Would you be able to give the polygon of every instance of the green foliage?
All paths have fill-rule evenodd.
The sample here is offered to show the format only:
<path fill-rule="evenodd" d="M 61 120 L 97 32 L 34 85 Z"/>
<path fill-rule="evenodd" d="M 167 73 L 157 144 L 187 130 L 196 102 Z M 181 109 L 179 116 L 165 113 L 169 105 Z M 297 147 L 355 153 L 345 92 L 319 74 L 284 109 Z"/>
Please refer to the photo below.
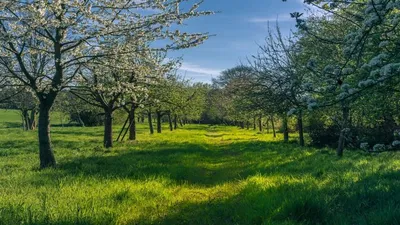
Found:
<path fill-rule="evenodd" d="M 400 167 L 399 154 L 393 152 L 372 155 L 361 152 L 349 152 L 345 158 L 338 159 L 330 149 L 301 148 L 293 144 L 282 144 L 280 134 L 276 140 L 270 135 L 228 127 L 197 125 L 188 125 L 183 129 L 156 135 L 149 135 L 146 126 L 139 124 L 138 129 L 139 141 L 119 143 L 110 151 L 101 147 L 102 127 L 83 128 L 79 127 L 53 127 L 52 139 L 58 158 L 58 167 L 54 169 L 37 170 L 36 132 L 24 132 L 16 128 L 0 128 L 0 224 L 170 224 L 366 224 L 397 224 L 400 220 L 399 212 L 400 186 L 398 174 Z M 13 118 L 11 111 L 1 111 L 0 120 L 1 125 Z"/>

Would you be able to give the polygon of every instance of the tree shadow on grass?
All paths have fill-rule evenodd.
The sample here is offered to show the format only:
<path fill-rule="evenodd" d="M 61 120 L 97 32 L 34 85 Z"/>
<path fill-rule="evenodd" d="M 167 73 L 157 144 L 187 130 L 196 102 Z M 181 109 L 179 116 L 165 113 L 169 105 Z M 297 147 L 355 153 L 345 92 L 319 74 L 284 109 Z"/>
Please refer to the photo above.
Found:
<path fill-rule="evenodd" d="M 167 215 L 161 217 L 155 220 L 149 220 L 149 218 L 141 218 L 140 222 L 134 221 L 138 224 L 217 224 L 221 225 L 238 224 L 291 224 L 287 221 L 295 222 L 292 224 L 325 224 L 326 214 L 327 216 L 326 206 L 318 204 L 318 200 L 311 197 L 311 193 L 317 190 L 306 190 L 298 184 L 284 184 L 274 187 L 265 188 L 261 185 L 254 183 L 249 183 L 238 193 L 230 197 L 215 199 L 211 199 L 201 202 L 182 202 L 173 206 Z M 298 193 L 293 193 L 295 189 Z M 281 194 L 286 192 L 286 195 Z M 289 192 L 287 190 L 294 190 Z"/>
<path fill-rule="evenodd" d="M 141 217 L 126 221 L 125 224 L 189 224 L 193 225 L 210 224 L 226 225 L 235 224 L 302 224 L 306 225 L 327 224 L 346 224 L 369 225 L 378 225 L 382 224 L 395 225 L 399 224 L 400 218 L 399 210 L 400 204 L 400 186 L 398 170 L 369 175 L 358 181 L 347 185 L 339 186 L 333 181 L 329 182 L 322 186 L 318 186 L 311 182 L 282 181 L 271 184 L 262 180 L 251 179 L 236 193 L 226 196 L 204 198 L 200 201 L 193 199 L 185 199 L 174 203 L 165 211 L 156 215 L 145 214 Z M 62 224 L 66 225 L 79 224 L 115 224 L 119 215 L 110 215 L 109 217 L 99 218 L 73 216 L 68 218 L 61 218 L 57 221 L 48 222 L 44 220 L 27 224 Z M 16 221 L 24 217 L 19 215 L 27 209 L 10 208 L 5 215 L 11 216 L 4 221 Z M 124 201 L 130 201 L 128 196 Z"/>
<path fill-rule="evenodd" d="M 75 129 L 68 129 L 62 130 L 64 129 L 60 128 L 52 130 L 52 134 L 55 135 L 64 136 L 64 135 L 73 137 L 80 136 L 85 136 L 90 137 L 95 136 L 100 137 L 103 135 L 103 131 L 99 129 L 87 130 L 85 130 L 85 128 L 76 127 Z"/>
<path fill-rule="evenodd" d="M 153 177 L 164 176 L 179 183 L 184 183 L 208 186 L 245 179 L 248 177 L 261 173 L 275 173 L 279 164 L 276 160 L 282 159 L 282 164 L 293 161 L 288 151 L 281 152 L 282 148 L 289 148 L 293 146 L 289 145 L 283 145 L 280 143 L 260 142 L 240 142 L 228 145 L 175 143 L 167 143 L 149 145 L 146 150 L 130 150 L 118 152 L 105 153 L 101 152 L 95 155 L 89 157 L 60 162 L 59 169 L 67 175 L 78 175 L 102 177 L 126 178 L 138 180 Z M 302 154 L 304 153 L 293 154 L 296 160 L 305 160 L 313 155 Z"/>
<path fill-rule="evenodd" d="M 22 122 L 0 122 L 0 128 L 21 128 L 22 131 Z"/>
<path fill-rule="evenodd" d="M 6 157 L 23 154 L 29 154 L 37 151 L 36 144 L 32 146 L 32 141 L 28 140 L 11 141 L 7 140 L 1 140 L 0 143 L 0 157 Z"/>
<path fill-rule="evenodd" d="M 371 175 L 359 181 L 343 187 L 337 187 L 333 183 L 329 183 L 322 188 L 305 183 L 283 183 L 268 188 L 263 184 L 250 182 L 238 193 L 230 197 L 216 199 L 200 202 L 181 202 L 173 206 L 167 214 L 154 220 L 142 217 L 140 221 L 133 221 L 133 224 L 246 224 L 307 224 L 311 225 L 320 224 L 345 224 L 374 225 L 382 224 L 397 225 L 400 221 L 400 193 L 398 192 L 400 185 L 398 172 L 394 171 L 377 175 Z"/>
<path fill-rule="evenodd" d="M 187 126 L 181 127 L 179 125 L 178 129 L 182 129 L 190 131 L 202 131 L 204 132 L 208 130 L 213 126 L 209 125 L 198 125 L 194 126 L 190 125 L 185 125 Z"/>

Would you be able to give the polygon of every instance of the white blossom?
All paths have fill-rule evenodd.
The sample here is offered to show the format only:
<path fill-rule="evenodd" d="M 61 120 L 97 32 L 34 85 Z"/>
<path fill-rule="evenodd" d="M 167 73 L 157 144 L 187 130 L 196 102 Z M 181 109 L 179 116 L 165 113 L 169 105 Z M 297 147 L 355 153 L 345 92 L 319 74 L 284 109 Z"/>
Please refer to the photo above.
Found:
<path fill-rule="evenodd" d="M 379 45 L 380 48 L 383 48 L 389 45 L 389 41 L 382 41 Z"/>
<path fill-rule="evenodd" d="M 375 81 L 371 79 L 367 79 L 367 80 L 360 81 L 358 85 L 360 88 L 365 88 L 373 85 L 376 84 L 376 81 Z"/>
<path fill-rule="evenodd" d="M 355 71 L 351 68 L 344 68 L 342 72 L 343 75 L 348 75 L 353 73 Z"/>
<path fill-rule="evenodd" d="M 386 150 L 386 146 L 383 144 L 377 144 L 373 146 L 373 151 L 382 151 Z"/>
<path fill-rule="evenodd" d="M 292 109 L 291 108 L 287 114 L 289 116 L 291 116 L 297 113 L 297 109 L 293 108 Z"/>
<path fill-rule="evenodd" d="M 400 141 L 398 140 L 396 140 L 392 142 L 392 146 L 395 147 L 399 147 L 400 145 Z"/>
<path fill-rule="evenodd" d="M 314 88 L 313 89 L 313 84 L 309 82 L 305 82 L 307 83 L 303 83 L 302 86 L 304 90 L 308 91 L 312 91 Z"/>
<path fill-rule="evenodd" d="M 364 150 L 368 150 L 369 148 L 369 144 L 365 142 L 360 144 L 360 148 Z"/>
<path fill-rule="evenodd" d="M 341 89 L 346 92 L 350 89 L 350 85 L 345 83 L 346 84 L 342 84 Z"/>
<path fill-rule="evenodd" d="M 380 66 L 382 65 L 384 60 L 388 58 L 388 55 L 386 53 L 383 53 L 379 54 L 379 55 L 375 57 L 370 60 L 369 65 L 373 67 L 376 66 Z"/>
<path fill-rule="evenodd" d="M 313 110 L 318 107 L 318 106 L 317 102 L 310 102 L 307 106 L 308 110 L 312 111 Z"/>

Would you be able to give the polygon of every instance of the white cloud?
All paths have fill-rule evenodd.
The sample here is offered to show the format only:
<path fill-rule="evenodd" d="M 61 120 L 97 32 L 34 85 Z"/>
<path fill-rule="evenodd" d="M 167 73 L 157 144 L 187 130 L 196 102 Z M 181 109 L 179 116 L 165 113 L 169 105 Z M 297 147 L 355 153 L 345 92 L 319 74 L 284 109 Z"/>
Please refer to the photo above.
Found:
<path fill-rule="evenodd" d="M 224 70 L 219 69 L 209 68 L 203 67 L 192 63 L 184 62 L 181 67 L 180 69 L 181 71 L 185 71 L 187 72 L 200 74 L 207 75 L 218 75 Z"/>
<path fill-rule="evenodd" d="M 261 23 L 274 22 L 278 21 L 279 22 L 288 22 L 295 21 L 295 19 L 291 17 L 289 13 L 287 14 L 282 14 L 278 15 L 275 17 L 258 17 L 249 19 L 248 21 L 252 23 Z"/>

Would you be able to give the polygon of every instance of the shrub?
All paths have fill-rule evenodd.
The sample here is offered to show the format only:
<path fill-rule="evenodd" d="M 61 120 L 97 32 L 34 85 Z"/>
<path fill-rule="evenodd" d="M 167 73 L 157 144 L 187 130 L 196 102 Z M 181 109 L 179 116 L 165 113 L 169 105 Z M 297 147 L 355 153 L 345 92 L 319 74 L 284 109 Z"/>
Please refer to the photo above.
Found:
<path fill-rule="evenodd" d="M 388 145 L 392 144 L 395 140 L 398 134 L 397 128 L 398 128 L 397 124 L 396 123 L 393 119 L 386 119 L 381 122 L 382 123 L 376 124 L 372 127 L 362 126 L 360 126 L 353 130 L 356 134 L 358 137 L 360 143 L 365 142 L 370 144 L 370 146 L 373 146 L 377 144 L 384 144 Z"/>
<path fill-rule="evenodd" d="M 310 116 L 309 119 L 309 136 L 311 139 L 311 145 L 319 147 L 323 147 L 328 146 L 332 147 L 337 145 L 339 134 L 339 130 L 333 125 L 326 125 L 323 118 L 316 116 Z"/>

